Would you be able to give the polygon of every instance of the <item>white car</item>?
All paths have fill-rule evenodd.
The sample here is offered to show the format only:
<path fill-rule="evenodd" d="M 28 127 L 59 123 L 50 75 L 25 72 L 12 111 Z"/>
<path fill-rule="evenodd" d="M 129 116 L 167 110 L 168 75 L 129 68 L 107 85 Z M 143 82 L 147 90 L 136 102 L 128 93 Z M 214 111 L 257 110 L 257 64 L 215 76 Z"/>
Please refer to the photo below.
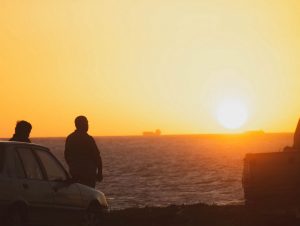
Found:
<path fill-rule="evenodd" d="M 65 226 L 69 225 L 92 226 L 96 226 L 103 225 L 103 215 L 108 212 L 108 205 L 105 196 L 102 192 L 81 184 L 73 182 L 66 170 L 53 154 L 45 147 L 34 144 L 19 142 L 12 142 L 0 141 L 0 221 L 5 223 L 6 226 L 23 226 L 34 225 Z"/>

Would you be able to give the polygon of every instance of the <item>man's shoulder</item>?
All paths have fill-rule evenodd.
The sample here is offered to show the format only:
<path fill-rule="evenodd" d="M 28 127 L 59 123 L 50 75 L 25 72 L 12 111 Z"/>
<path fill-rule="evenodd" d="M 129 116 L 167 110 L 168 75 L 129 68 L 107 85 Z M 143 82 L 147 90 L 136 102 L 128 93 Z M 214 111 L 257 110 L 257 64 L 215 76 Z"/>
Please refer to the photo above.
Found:
<path fill-rule="evenodd" d="M 93 137 L 91 135 L 87 134 L 87 137 L 89 140 L 94 142 L 95 141 Z"/>
<path fill-rule="evenodd" d="M 74 132 L 70 133 L 67 137 L 66 139 L 69 140 L 67 139 L 71 139 L 76 136 L 75 130 Z"/>
<path fill-rule="evenodd" d="M 90 135 L 87 133 L 80 133 L 75 131 L 73 132 L 67 136 L 66 140 L 67 138 L 67 140 L 70 139 L 76 138 L 76 139 L 80 138 L 87 139 L 85 138 L 92 140 L 94 140 L 94 138 Z"/>
<path fill-rule="evenodd" d="M 93 136 L 92 136 L 87 133 L 87 136 L 92 139 L 94 139 Z"/>

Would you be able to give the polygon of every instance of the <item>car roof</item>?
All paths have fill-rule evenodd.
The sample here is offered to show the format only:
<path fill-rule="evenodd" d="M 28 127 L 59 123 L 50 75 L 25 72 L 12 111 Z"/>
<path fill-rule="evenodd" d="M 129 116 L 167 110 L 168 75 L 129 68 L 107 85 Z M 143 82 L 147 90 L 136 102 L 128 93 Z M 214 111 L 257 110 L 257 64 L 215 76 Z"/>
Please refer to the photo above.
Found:
<path fill-rule="evenodd" d="M 29 146 L 34 147 L 45 149 L 50 150 L 47 147 L 39 145 L 39 144 L 25 142 L 13 141 L 0 141 L 0 145 L 8 146 L 15 145 Z"/>

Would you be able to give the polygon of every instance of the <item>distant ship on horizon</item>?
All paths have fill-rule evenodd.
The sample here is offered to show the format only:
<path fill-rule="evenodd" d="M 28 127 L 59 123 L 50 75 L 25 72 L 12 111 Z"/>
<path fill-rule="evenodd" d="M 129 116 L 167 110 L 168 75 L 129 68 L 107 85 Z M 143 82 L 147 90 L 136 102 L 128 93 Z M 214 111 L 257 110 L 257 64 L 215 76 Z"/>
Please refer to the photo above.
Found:
<path fill-rule="evenodd" d="M 153 132 L 151 131 L 147 131 L 143 132 L 143 136 L 160 136 L 161 134 L 161 130 L 159 129 L 157 129 Z"/>

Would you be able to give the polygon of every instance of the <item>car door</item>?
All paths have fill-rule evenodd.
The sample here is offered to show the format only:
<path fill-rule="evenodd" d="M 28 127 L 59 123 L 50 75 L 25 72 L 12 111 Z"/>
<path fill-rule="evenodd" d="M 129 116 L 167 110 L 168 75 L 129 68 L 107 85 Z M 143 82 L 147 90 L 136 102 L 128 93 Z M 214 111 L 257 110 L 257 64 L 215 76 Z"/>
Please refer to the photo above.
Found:
<path fill-rule="evenodd" d="M 47 176 L 49 182 L 54 192 L 54 200 L 56 212 L 56 217 L 59 219 L 61 224 L 64 220 L 65 224 L 70 223 L 68 220 L 75 220 L 80 218 L 80 214 L 83 210 L 83 206 L 81 194 L 77 184 L 75 183 L 70 183 L 69 177 L 66 171 L 57 159 L 48 151 L 36 148 L 34 150 L 41 162 L 43 166 Z"/>
<path fill-rule="evenodd" d="M 15 150 L 12 145 L 5 148 L 1 146 L 1 151 L 0 155 L 1 157 L 1 165 L 0 182 L 1 186 L 0 187 L 0 201 L 2 208 L 0 214 L 7 210 L 7 209 L 11 204 L 21 200 L 22 201 L 24 200 L 20 193 L 21 188 L 21 184 L 19 180 L 21 178 L 25 178 L 25 174 L 20 161 Z"/>
<path fill-rule="evenodd" d="M 22 196 L 28 203 L 29 207 L 28 216 L 31 223 L 34 224 L 51 225 L 53 221 L 53 216 L 52 212 L 54 204 L 54 193 L 50 183 L 49 182 L 43 172 L 40 164 L 37 157 L 31 149 L 30 146 L 17 146 L 16 150 L 21 161 L 24 169 L 26 178 L 20 180 L 22 188 L 20 192 Z"/>

